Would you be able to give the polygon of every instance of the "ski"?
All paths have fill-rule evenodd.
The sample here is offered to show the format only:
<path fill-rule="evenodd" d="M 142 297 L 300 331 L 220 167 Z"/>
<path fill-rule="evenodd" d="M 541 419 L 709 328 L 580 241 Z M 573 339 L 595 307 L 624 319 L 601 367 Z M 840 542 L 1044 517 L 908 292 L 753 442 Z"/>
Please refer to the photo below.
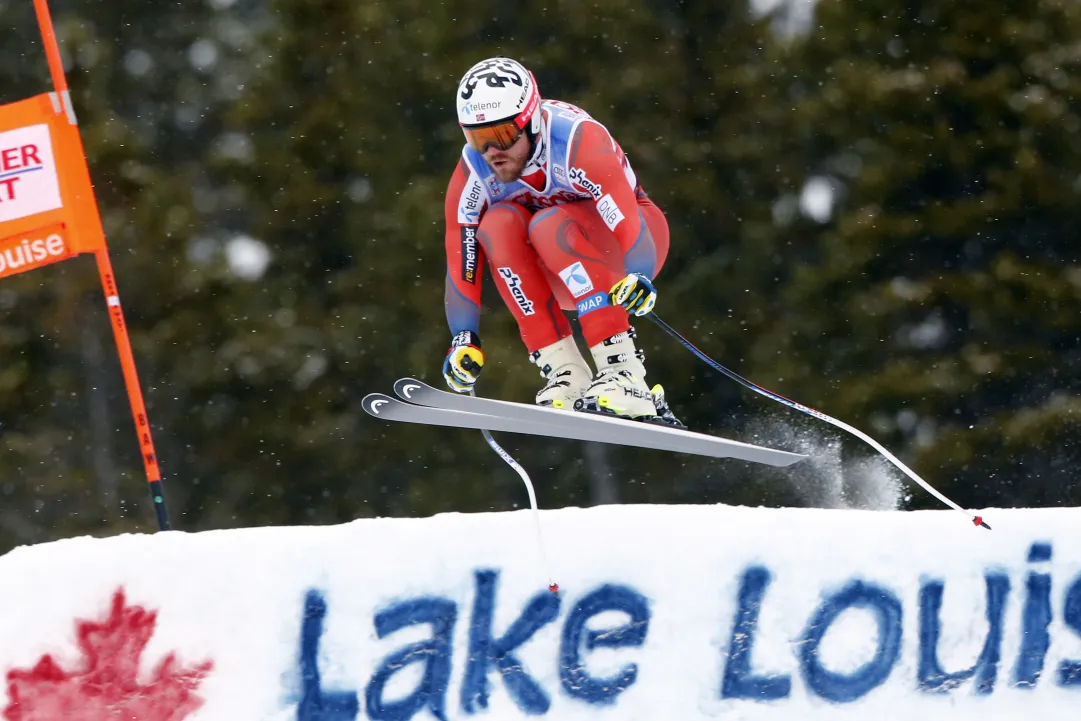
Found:
<path fill-rule="evenodd" d="M 374 417 L 385 420 L 451 427 L 510 432 L 572 440 L 598 442 L 720 458 L 731 458 L 781 467 L 793 464 L 806 456 L 679 429 L 627 420 L 462 395 L 441 391 L 414 379 L 401 379 L 395 385 L 395 392 L 407 402 L 379 393 L 370 394 L 363 399 L 363 409 Z"/>

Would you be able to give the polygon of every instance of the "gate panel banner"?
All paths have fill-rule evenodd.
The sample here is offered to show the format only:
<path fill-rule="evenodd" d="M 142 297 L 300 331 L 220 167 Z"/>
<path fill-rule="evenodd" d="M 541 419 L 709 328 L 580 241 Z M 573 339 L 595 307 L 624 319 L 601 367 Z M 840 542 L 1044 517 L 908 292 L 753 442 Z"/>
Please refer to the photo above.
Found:
<path fill-rule="evenodd" d="M 34 269 L 80 254 L 93 252 L 106 246 L 78 128 L 56 94 L 50 93 L 0 107 L 0 278 Z"/>

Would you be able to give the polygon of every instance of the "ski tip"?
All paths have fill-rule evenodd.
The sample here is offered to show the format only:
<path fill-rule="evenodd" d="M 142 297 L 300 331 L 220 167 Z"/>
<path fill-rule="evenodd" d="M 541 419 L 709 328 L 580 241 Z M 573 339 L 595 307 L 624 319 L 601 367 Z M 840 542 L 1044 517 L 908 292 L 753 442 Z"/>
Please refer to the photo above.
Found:
<path fill-rule="evenodd" d="M 379 418 L 383 407 L 389 403 L 395 403 L 394 399 L 380 393 L 371 393 L 363 398 L 361 404 L 364 411 L 373 416 Z"/>
<path fill-rule="evenodd" d="M 977 516 L 973 518 L 973 522 L 975 526 L 980 527 L 986 528 L 987 530 L 991 530 L 991 527 L 983 520 L 982 516 Z"/>
<path fill-rule="evenodd" d="M 414 392 L 425 387 L 426 384 L 412 378 L 402 378 L 395 382 L 394 386 L 394 390 L 397 395 L 405 400 L 409 401 L 413 400 L 412 396 Z"/>

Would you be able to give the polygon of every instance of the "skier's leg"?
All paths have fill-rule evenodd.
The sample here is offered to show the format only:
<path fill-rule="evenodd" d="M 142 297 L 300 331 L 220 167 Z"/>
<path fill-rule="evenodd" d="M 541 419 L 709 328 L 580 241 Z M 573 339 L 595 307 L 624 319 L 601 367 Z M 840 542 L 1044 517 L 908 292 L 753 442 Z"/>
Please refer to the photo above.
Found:
<path fill-rule="evenodd" d="M 529 228 L 530 240 L 546 267 L 555 272 L 573 297 L 581 326 L 598 368 L 596 378 L 581 398 L 588 409 L 605 410 L 629 417 L 652 418 L 658 415 L 658 405 L 663 406 L 663 389 L 655 388 L 658 399 L 645 383 L 644 354 L 634 346 L 634 333 L 624 309 L 610 305 L 607 291 L 625 276 L 625 258 L 616 238 L 603 222 L 590 201 L 563 204 L 540 211 L 533 216 Z M 636 267 L 650 268 L 651 279 L 660 270 L 668 252 L 668 229 L 664 216 L 651 201 L 643 198 L 638 205 L 643 229 L 638 242 L 628 253 Z"/>
<path fill-rule="evenodd" d="M 534 364 L 538 366 L 547 382 L 536 397 L 537 404 L 569 408 L 591 382 L 592 373 L 574 342 L 571 327 L 552 290 L 549 278 L 528 238 L 529 211 L 517 204 L 497 203 L 486 212 L 478 228 L 478 236 L 487 257 L 495 285 L 518 325 L 520 334 Z"/>
<path fill-rule="evenodd" d="M 559 205 L 539 211 L 532 218 L 529 228 L 530 241 L 546 267 L 555 275 L 554 279 L 567 291 L 573 304 L 564 309 L 576 311 L 587 344 L 592 347 L 604 339 L 629 329 L 626 310 L 608 304 L 607 290 L 623 277 L 621 252 L 614 236 L 600 221 L 591 202 L 583 201 Z"/>

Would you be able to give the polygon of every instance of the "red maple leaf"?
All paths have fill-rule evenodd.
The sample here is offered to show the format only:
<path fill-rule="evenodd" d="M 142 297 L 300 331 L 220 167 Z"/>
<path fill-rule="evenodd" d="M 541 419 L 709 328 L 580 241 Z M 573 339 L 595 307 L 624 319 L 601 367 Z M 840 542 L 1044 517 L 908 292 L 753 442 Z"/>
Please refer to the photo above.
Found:
<path fill-rule="evenodd" d="M 113 597 L 110 614 L 104 622 L 76 621 L 78 645 L 85 659 L 84 669 L 66 672 L 47 654 L 30 670 L 13 669 L 7 673 L 9 704 L 3 711 L 5 721 L 180 721 L 201 707 L 203 700 L 194 692 L 212 667 L 210 660 L 189 669 L 178 668 L 174 653 L 166 656 L 152 673 L 149 683 L 141 685 L 137 680 L 141 657 L 154 631 L 157 613 L 137 606 L 126 607 L 122 588 Z"/>

